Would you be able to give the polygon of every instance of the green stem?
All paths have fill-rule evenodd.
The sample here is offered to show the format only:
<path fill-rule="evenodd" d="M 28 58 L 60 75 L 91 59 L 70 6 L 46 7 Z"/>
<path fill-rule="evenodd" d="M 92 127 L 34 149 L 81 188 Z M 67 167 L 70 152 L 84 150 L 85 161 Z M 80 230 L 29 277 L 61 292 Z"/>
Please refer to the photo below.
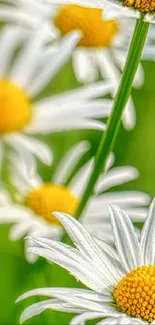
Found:
<path fill-rule="evenodd" d="M 94 169 L 91 175 L 85 191 L 82 198 L 76 213 L 77 218 L 80 216 L 84 209 L 90 196 L 93 192 L 94 187 L 96 183 L 101 172 L 105 170 L 105 166 L 108 155 L 113 150 L 115 141 L 121 124 L 121 118 L 126 104 L 131 92 L 132 86 L 134 79 L 138 66 L 149 28 L 149 24 L 144 22 L 142 16 L 141 19 L 137 20 L 134 32 L 128 54 L 125 66 L 123 71 L 122 76 L 120 83 L 114 102 L 114 104 L 111 116 L 109 119 L 106 132 L 102 136 L 97 153 L 95 157 L 95 162 Z"/>

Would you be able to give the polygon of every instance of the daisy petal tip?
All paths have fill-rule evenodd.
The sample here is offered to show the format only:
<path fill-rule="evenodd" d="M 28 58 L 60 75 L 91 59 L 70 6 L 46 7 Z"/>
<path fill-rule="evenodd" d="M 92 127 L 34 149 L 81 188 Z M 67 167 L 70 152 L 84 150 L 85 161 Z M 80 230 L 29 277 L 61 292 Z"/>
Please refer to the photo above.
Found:
<path fill-rule="evenodd" d="M 38 254 L 34 251 L 34 247 L 29 247 L 25 250 L 29 253 L 31 253 Z"/>
<path fill-rule="evenodd" d="M 118 207 L 120 206 L 114 205 L 110 205 L 109 208 L 109 212 L 113 213 L 119 211 L 117 210 L 122 210 Z"/>
<path fill-rule="evenodd" d="M 15 300 L 15 304 L 20 302 L 21 300 L 22 302 L 22 295 L 20 296 Z"/>
<path fill-rule="evenodd" d="M 86 151 L 90 150 L 91 148 L 91 143 L 89 141 L 85 140 L 84 140 L 82 144 L 83 146 L 83 150 Z"/>
<path fill-rule="evenodd" d="M 155 206 L 155 196 L 152 200 L 152 203 L 151 203 L 154 208 Z"/>
<path fill-rule="evenodd" d="M 133 166 L 131 172 L 133 176 L 133 177 L 138 178 L 140 177 L 140 173 L 138 169 L 134 167 Z"/>
<path fill-rule="evenodd" d="M 34 239 L 30 236 L 26 236 L 25 235 L 24 240 L 27 240 Z"/>
<path fill-rule="evenodd" d="M 150 210 L 152 215 L 154 214 L 155 210 L 155 197 L 154 197 L 151 202 L 149 209 Z"/>
<path fill-rule="evenodd" d="M 61 212 L 56 211 L 52 213 L 57 219 L 61 220 L 62 218 L 66 218 L 71 217 L 69 214 Z"/>
<path fill-rule="evenodd" d="M 25 320 L 26 322 L 27 319 L 27 317 L 26 319 L 22 313 L 19 320 L 19 324 L 23 324 Z"/>

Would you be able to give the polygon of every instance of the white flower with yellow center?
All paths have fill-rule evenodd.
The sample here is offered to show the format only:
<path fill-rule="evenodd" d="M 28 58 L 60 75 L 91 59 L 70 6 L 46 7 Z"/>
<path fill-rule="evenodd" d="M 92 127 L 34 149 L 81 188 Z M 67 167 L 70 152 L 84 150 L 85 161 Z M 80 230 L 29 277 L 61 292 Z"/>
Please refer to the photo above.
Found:
<path fill-rule="evenodd" d="M 67 36 L 54 46 L 46 44 L 51 40 L 49 31 L 47 26 L 42 26 L 42 28 L 36 31 L 28 32 L 23 28 L 15 26 L 7 26 L 0 32 L 0 63 L 1 61 L 0 70 L 0 158 L 2 159 L 4 153 L 3 151 L 5 144 L 16 151 L 26 159 L 27 154 L 33 153 L 46 164 L 51 164 L 52 156 L 51 149 L 44 143 L 32 137 L 31 135 L 48 133 L 73 129 L 94 129 L 105 130 L 105 124 L 96 119 L 109 116 L 111 112 L 112 100 L 101 98 L 95 98 L 110 93 L 111 86 L 109 82 L 101 82 L 76 90 L 64 92 L 63 94 L 51 95 L 38 100 L 38 98 L 43 90 L 52 80 L 61 67 L 69 58 L 73 49 L 79 40 L 79 32 L 74 32 Z"/>
<path fill-rule="evenodd" d="M 10 240 L 17 240 L 25 235 L 38 236 L 42 236 L 59 240 L 61 239 L 63 231 L 60 224 L 52 213 L 57 210 L 74 215 L 84 190 L 93 167 L 93 160 L 88 161 L 75 175 L 68 185 L 65 185 L 72 172 L 82 157 L 88 150 L 88 142 L 81 142 L 69 150 L 64 157 L 57 168 L 52 177 L 51 182 L 44 183 L 38 174 L 33 177 L 28 178 L 25 167 L 16 157 L 12 159 L 13 163 L 12 167 L 14 172 L 12 181 L 17 189 L 17 198 L 19 203 L 15 204 L 10 202 L 4 192 L 0 193 L 0 223 L 13 223 L 10 232 Z M 109 203 L 119 203 L 131 213 L 134 219 L 139 218 L 144 219 L 146 215 L 146 206 L 150 199 L 146 193 L 136 191 L 116 192 L 105 192 L 113 187 L 135 179 L 139 176 L 138 170 L 133 167 L 129 166 L 111 168 L 113 160 L 113 155 L 110 155 L 107 164 L 107 170 L 105 174 L 101 175 L 97 184 L 94 194 L 90 200 L 86 213 L 81 217 L 81 221 L 96 237 L 112 239 L 110 225 L 107 218 L 108 212 L 108 207 Z M 37 257 L 33 254 L 27 254 L 28 261 L 34 262 Z M 27 246 L 31 246 L 31 239 L 25 242 Z M 95 214 L 96 208 L 98 212 Z"/>
<path fill-rule="evenodd" d="M 70 5 L 64 5 L 64 2 L 60 0 L 26 0 L 16 0 L 18 1 L 9 0 L 14 3 L 13 10 L 14 14 L 20 11 L 19 17 L 16 18 L 18 23 L 23 15 L 28 16 L 28 20 L 33 20 L 34 25 L 39 22 L 41 24 L 46 21 L 46 24 L 50 27 L 51 33 L 51 37 L 60 39 L 58 38 L 76 30 L 80 30 L 81 34 L 81 38 L 78 43 L 76 48 L 72 56 L 73 65 L 76 76 L 79 81 L 83 83 L 91 82 L 97 79 L 99 74 L 104 78 L 109 78 L 112 86 L 111 93 L 112 97 L 114 96 L 119 84 L 120 79 L 126 58 L 128 49 L 134 26 L 134 21 L 123 19 L 114 15 L 113 19 L 107 17 L 107 6 L 109 9 L 109 2 L 97 0 L 72 0 L 64 1 Z M 136 122 L 135 110 L 132 98 L 130 96 L 123 118 L 124 124 L 127 129 L 133 128 Z M 152 38 L 155 34 L 154 31 L 148 35 L 150 35 L 146 53 L 144 57 L 147 60 L 154 60 L 153 51 L 154 47 L 152 43 Z M 134 87 L 140 87 L 144 81 L 144 74 L 142 66 L 140 64 L 134 83 Z M 11 17 L 13 16 L 10 8 L 9 12 Z M 63 6 L 55 5 L 62 2 Z M 95 7 L 93 8 L 87 8 L 82 6 Z M 112 15 L 114 14 L 114 10 L 112 10 Z"/>
<path fill-rule="evenodd" d="M 29 251 L 45 258 L 61 266 L 67 270 L 90 289 L 58 288 L 49 288 L 35 289 L 24 294 L 17 301 L 36 295 L 47 296 L 49 299 L 33 304 L 24 310 L 20 320 L 22 322 L 48 309 L 80 314 L 70 321 L 72 325 L 85 324 L 87 320 L 100 318 L 103 319 L 95 324 L 99 325 L 108 324 L 155 324 L 155 223 L 155 200 L 150 207 L 148 215 L 139 238 L 137 236 L 131 221 L 126 212 L 115 206 L 111 206 L 110 211 L 110 216 L 113 234 L 115 239 L 115 248 L 106 243 L 92 237 L 82 225 L 77 220 L 66 214 L 57 212 L 55 215 L 65 228 L 74 244 L 75 248 L 65 244 L 42 238 L 33 238 L 34 246 Z"/>
<path fill-rule="evenodd" d="M 104 10 L 97 8 L 87 8 L 82 6 L 86 3 L 81 2 L 81 6 L 72 4 L 60 6 L 52 5 L 52 1 L 45 1 L 44 3 L 40 0 L 39 5 L 49 10 L 49 11 L 46 17 L 46 21 L 51 28 L 52 36 L 58 39 L 73 31 L 78 30 L 81 32 L 81 37 L 75 49 L 72 54 L 72 61 L 76 77 L 80 82 L 85 83 L 93 82 L 98 79 L 99 75 L 109 80 L 112 86 L 111 93 L 112 97 L 114 96 L 118 87 L 122 71 L 124 66 L 131 37 L 134 25 L 134 21 L 132 19 L 130 22 L 123 19 L 116 18 L 107 20 L 104 19 Z M 134 103 L 130 96 L 123 118 L 123 121 L 126 128 L 130 129 L 134 127 L 136 122 L 136 117 Z M 134 82 L 134 87 L 141 87 L 144 81 L 144 72 L 142 67 L 140 64 Z M 152 59 L 152 48 L 149 47 L 146 57 Z M 29 7 L 36 5 L 36 0 L 33 0 L 33 5 L 29 3 Z M 24 11 L 24 7 L 24 1 L 23 6 Z"/>
<path fill-rule="evenodd" d="M 112 97 L 114 96 L 119 84 L 119 83 L 126 58 L 129 42 L 131 38 L 133 27 L 133 21 L 129 22 L 124 19 L 115 19 L 104 20 L 104 12 L 102 9 L 92 8 L 88 8 L 76 5 L 67 5 L 65 6 L 58 6 L 57 9 L 53 6 L 53 12 L 51 22 L 53 21 L 52 29 L 54 32 L 54 26 L 57 27 L 56 33 L 62 36 L 66 35 L 74 30 L 80 30 L 82 34 L 81 38 L 73 53 L 72 58 L 73 65 L 76 77 L 80 82 L 85 83 L 91 82 L 99 78 L 99 73 L 104 78 L 109 79 L 113 87 L 111 93 Z M 127 105 L 123 118 L 124 124 L 127 129 L 133 128 L 135 124 L 136 120 L 134 105 L 132 98 L 131 97 Z M 144 74 L 142 66 L 140 64 L 134 83 L 134 87 L 141 87 L 144 81 Z"/>

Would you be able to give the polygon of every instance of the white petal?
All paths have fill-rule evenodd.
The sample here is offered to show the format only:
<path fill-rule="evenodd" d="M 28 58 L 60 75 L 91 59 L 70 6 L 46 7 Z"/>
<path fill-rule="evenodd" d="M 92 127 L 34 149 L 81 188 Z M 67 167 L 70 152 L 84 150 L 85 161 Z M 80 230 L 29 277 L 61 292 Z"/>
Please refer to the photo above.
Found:
<path fill-rule="evenodd" d="M 88 83 L 93 82 L 98 79 L 98 69 L 96 65 L 95 58 L 93 57 L 93 53 L 90 53 L 89 48 L 88 50 L 85 48 L 79 48 L 81 49 L 76 49 L 76 50 L 73 54 L 72 58 L 73 62 L 73 66 L 76 77 L 79 82 L 84 83 Z"/>
<path fill-rule="evenodd" d="M 101 216 L 101 212 L 105 217 L 108 213 L 108 209 L 110 204 L 116 204 L 122 208 L 127 209 L 136 208 L 145 206 L 150 203 L 150 196 L 145 193 L 138 191 L 117 191 L 115 192 L 110 192 L 104 193 L 96 197 L 92 196 L 86 209 L 88 215 L 94 215 L 94 217 L 97 213 L 98 211 Z M 143 212 L 142 210 L 142 214 L 143 216 Z"/>
<path fill-rule="evenodd" d="M 38 315 L 47 309 L 58 310 L 58 311 L 71 312 L 76 312 L 76 313 L 85 311 L 81 308 L 76 307 L 78 308 L 73 307 L 69 304 L 65 302 L 60 301 L 56 299 L 51 299 L 35 303 L 25 309 L 20 318 L 20 323 L 22 323 L 27 320 L 37 315 Z"/>
<path fill-rule="evenodd" d="M 22 223 L 21 223 L 13 225 L 10 230 L 9 235 L 10 240 L 15 241 L 20 239 L 26 235 L 27 231 L 27 225 L 24 223 L 26 222 Z"/>
<path fill-rule="evenodd" d="M 84 153 L 88 151 L 90 147 L 90 143 L 86 141 L 81 141 L 83 142 L 78 143 L 75 145 L 70 149 L 67 152 L 62 159 L 57 167 L 55 172 L 52 178 L 52 181 L 58 184 L 63 184 L 68 177 L 71 173 L 74 168 L 74 167 L 78 162 L 80 160 Z"/>
<path fill-rule="evenodd" d="M 155 262 L 155 198 L 150 206 L 148 216 L 144 224 L 141 235 L 141 239 L 140 242 L 145 265 L 154 264 Z"/>
<path fill-rule="evenodd" d="M 96 270 L 94 270 L 94 265 L 90 265 L 91 261 L 90 260 L 88 264 L 88 261 L 74 250 L 74 251 L 62 244 L 52 241 L 50 245 L 50 249 L 41 248 L 35 247 L 29 248 L 28 251 L 29 252 L 36 254 L 45 258 L 48 260 L 53 262 L 68 270 L 77 280 L 79 280 L 91 289 L 101 293 L 104 292 L 106 293 L 106 284 L 105 280 L 102 275 Z M 38 245 L 39 244 L 39 240 L 34 240 L 36 241 Z"/>
<path fill-rule="evenodd" d="M 35 31 L 32 31 L 30 36 L 25 42 L 21 52 L 20 53 L 17 57 L 9 74 L 10 76 L 9 78 L 15 83 L 19 84 L 21 88 L 26 89 L 29 87 L 30 83 L 32 83 L 33 79 L 35 73 L 39 63 L 40 55 L 42 49 L 49 37 L 46 36 L 50 33 L 49 32 L 47 27 L 46 25 L 42 27 L 42 28 Z"/>
<path fill-rule="evenodd" d="M 53 95 L 51 99 L 56 103 L 62 100 L 62 101 L 65 100 L 67 101 L 76 102 L 76 101 L 78 97 L 79 101 L 92 99 L 95 98 L 103 96 L 110 93 L 112 88 L 111 83 L 107 81 L 100 81 L 93 83 L 68 91 L 65 92 L 61 94 L 55 95 Z"/>
<path fill-rule="evenodd" d="M 109 50 L 105 49 L 96 54 L 97 61 L 100 69 L 101 74 L 103 78 L 107 78 L 108 81 L 109 79 L 112 85 L 112 95 L 114 95 L 115 91 L 116 91 L 119 84 L 120 79 L 121 75 L 120 71 L 118 69 L 114 63 Z"/>
<path fill-rule="evenodd" d="M 117 167 L 113 168 L 106 173 L 100 176 L 96 187 L 96 191 L 97 193 L 105 191 L 115 186 L 117 186 L 125 183 L 135 179 L 139 177 L 139 173 L 137 169 L 133 167 L 127 166 L 123 166 L 121 167 Z"/>
<path fill-rule="evenodd" d="M 56 212 L 55 215 L 58 218 L 65 228 L 73 242 L 77 245 L 81 252 L 90 257 L 90 259 L 94 261 L 101 270 L 100 272 L 104 274 L 105 279 L 111 283 L 114 283 L 114 279 L 119 277 L 119 274 L 115 273 L 115 267 L 113 263 L 111 263 L 111 261 L 103 252 L 94 240 L 93 238 L 81 224 L 74 218 L 66 214 Z"/>
<path fill-rule="evenodd" d="M 96 302 L 108 302 L 110 298 L 110 296 L 108 297 L 104 297 L 106 296 L 102 295 L 90 290 L 78 288 L 56 287 L 49 288 L 44 287 L 46 288 L 34 289 L 25 293 L 18 298 L 16 302 L 19 302 L 30 297 L 38 295 L 45 296 L 51 298 L 53 297 L 61 299 L 63 300 L 65 296 L 66 298 L 71 296 L 74 297 L 78 297 L 82 299 L 85 299 Z"/>
<path fill-rule="evenodd" d="M 122 119 L 123 119 L 123 123 L 125 128 L 127 129 L 125 130 L 131 130 L 135 127 L 136 123 L 136 115 L 135 106 L 133 101 L 131 97 L 130 97 L 126 105 Z"/>
<path fill-rule="evenodd" d="M 85 313 L 78 315 L 73 318 L 69 324 L 70 325 L 85 325 L 87 320 L 99 318 L 103 316 L 104 318 L 104 314 L 103 313 L 91 312 L 85 312 Z"/>
<path fill-rule="evenodd" d="M 11 223 L 23 221 L 28 220 L 32 217 L 31 216 L 30 212 L 27 208 L 17 205 L 10 205 L 7 207 L 0 207 L 0 223 Z"/>
<path fill-rule="evenodd" d="M 100 1 L 102 0 L 67 0 L 67 3 L 75 4 L 88 7 L 97 8 L 104 8 L 105 3 L 104 0 Z M 59 0 L 57 0 L 58 2 L 59 3 L 63 3 Z M 56 3 L 56 0 L 54 0 L 54 3 Z M 63 0 L 63 2 L 64 4 L 64 0 Z M 65 1 L 66 3 L 66 0 Z"/>
<path fill-rule="evenodd" d="M 108 157 L 106 161 L 105 170 L 106 173 L 113 165 L 115 161 L 115 154 L 112 152 L 111 152 Z"/>
<path fill-rule="evenodd" d="M 10 25 L 6 27 L 2 29 L 1 28 L 0 39 L 0 49 L 1 47 L 0 55 L 0 63 L 1 61 L 0 70 L 0 75 L 1 77 L 5 77 L 7 73 L 10 62 L 13 57 L 15 49 L 20 43 L 22 38 L 24 38 L 24 34 L 25 34 L 23 29 L 19 27 Z M 1 15 L 1 6 L 0 8 L 0 17 Z"/>
<path fill-rule="evenodd" d="M 52 120 L 48 118 L 45 123 L 37 123 L 27 128 L 27 131 L 32 134 L 40 133 L 45 134 L 55 132 L 59 132 L 67 130 L 75 130 L 92 129 L 104 131 L 106 128 L 106 124 L 103 122 L 91 119 L 80 117 L 75 118 L 74 116 L 70 116 L 70 114 L 62 114 L 62 112 L 59 116 L 52 121 Z"/>
<path fill-rule="evenodd" d="M 138 18 L 140 17 L 140 11 L 139 13 L 131 8 L 129 8 L 122 6 L 122 4 L 118 2 L 117 3 L 113 1 L 109 2 L 110 1 L 104 1 L 104 19 L 109 20 L 109 19 L 113 19 L 125 17 Z"/>
<path fill-rule="evenodd" d="M 33 138 L 29 138 L 26 136 L 22 134 L 19 133 L 11 136 L 5 136 L 5 140 L 16 150 L 18 151 L 25 147 L 26 151 L 30 151 L 34 154 L 43 162 L 48 165 L 51 165 L 52 161 L 52 153 L 49 147 L 44 143 L 38 140 Z"/>
<path fill-rule="evenodd" d="M 81 168 L 73 178 L 69 185 L 70 190 L 74 193 L 77 198 L 80 199 L 81 196 L 84 191 L 89 180 L 89 179 L 94 167 L 94 159 L 91 159 Z"/>
<path fill-rule="evenodd" d="M 110 206 L 110 212 L 111 222 L 115 239 L 115 243 L 119 254 L 123 264 L 127 272 L 128 272 L 132 269 L 142 265 L 143 261 L 142 257 L 141 248 L 137 237 L 135 233 L 134 228 L 131 221 L 128 216 L 124 211 L 117 207 L 112 206 L 111 208 Z"/>
<path fill-rule="evenodd" d="M 8 158 L 10 162 L 13 177 L 18 175 L 25 179 L 29 177 L 34 177 L 34 174 L 36 174 L 36 168 L 37 168 L 36 164 L 36 160 L 35 158 L 30 151 L 26 150 L 21 146 L 20 145 L 17 149 L 17 152 L 10 152 L 10 154 L 8 154 Z M 26 174 L 26 178 L 25 177 Z M 17 181 L 17 178 L 16 179 Z"/>
<path fill-rule="evenodd" d="M 145 79 L 144 70 L 142 64 L 139 64 L 136 75 L 135 77 L 133 86 L 136 88 L 138 88 L 142 87 L 142 86 L 144 83 L 144 77 Z"/>
<path fill-rule="evenodd" d="M 45 64 L 45 67 L 33 84 L 29 87 L 28 91 L 33 97 L 37 95 L 45 86 L 46 84 L 52 80 L 58 71 L 59 71 L 63 64 L 67 63 L 66 62 L 69 58 L 80 37 L 80 33 L 75 31 L 75 32 L 70 33 L 62 39 L 58 47 L 57 53 L 55 53 L 52 57 L 51 55 L 51 60 Z"/>
<path fill-rule="evenodd" d="M 49 119 L 53 119 L 60 118 L 60 116 L 65 115 L 63 114 L 68 115 L 69 118 L 80 118 L 84 117 L 93 118 L 101 118 L 108 117 L 111 113 L 112 106 L 113 102 L 111 99 L 103 99 L 81 100 L 74 100 L 72 101 L 67 99 L 67 96 L 64 95 L 64 99 L 62 95 L 61 97 L 56 99 L 58 100 L 52 98 L 52 97 L 45 99 L 41 100 L 40 102 L 35 105 L 36 115 L 36 120 L 35 124 L 39 127 L 39 123 L 49 123 Z"/>
<path fill-rule="evenodd" d="M 24 26 L 29 27 L 37 27 L 38 23 L 38 20 L 34 19 L 34 17 L 31 17 L 22 10 L 15 8 L 7 6 L 2 6 L 1 4 L 0 11 L 0 20 L 3 21 L 11 21 L 16 24 L 26 25 Z"/>

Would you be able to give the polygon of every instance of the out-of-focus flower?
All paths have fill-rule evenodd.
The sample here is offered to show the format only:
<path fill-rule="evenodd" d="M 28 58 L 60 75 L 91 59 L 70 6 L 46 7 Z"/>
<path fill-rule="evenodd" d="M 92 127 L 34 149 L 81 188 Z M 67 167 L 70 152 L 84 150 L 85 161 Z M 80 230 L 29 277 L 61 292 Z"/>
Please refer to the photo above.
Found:
<path fill-rule="evenodd" d="M 155 244 L 154 240 L 155 234 L 155 200 L 150 207 L 149 213 L 142 230 L 140 239 L 138 239 L 131 221 L 127 214 L 117 206 L 112 206 L 110 209 L 111 225 L 115 240 L 116 249 L 105 242 L 99 241 L 92 237 L 80 223 L 69 215 L 57 212 L 55 215 L 65 228 L 69 235 L 75 245 L 75 248 L 65 244 L 52 241 L 42 238 L 33 238 L 34 246 L 29 251 L 46 258 L 66 269 L 78 280 L 85 284 L 90 290 L 86 289 L 66 288 L 45 288 L 32 290 L 22 295 L 17 301 L 36 295 L 47 296 L 47 300 L 33 304 L 26 308 L 21 317 L 21 322 L 41 313 L 47 309 L 49 309 L 80 314 L 70 321 L 72 325 L 85 324 L 87 320 L 91 319 L 102 318 L 97 324 L 147 324 L 155 324 L 154 302 L 155 298 Z"/>
<path fill-rule="evenodd" d="M 106 117 L 110 115 L 112 102 L 110 99 L 96 99 L 97 96 L 103 96 L 110 92 L 111 86 L 109 82 L 101 82 L 72 91 L 65 92 L 65 93 L 38 98 L 42 91 L 52 80 L 63 64 L 65 64 L 71 54 L 79 39 L 79 32 L 73 32 L 58 42 L 56 46 L 46 45 L 50 40 L 49 30 L 46 25 L 37 31 L 28 32 L 23 28 L 8 25 L 0 32 L 0 63 L 1 61 L 0 70 L 0 154 L 1 160 L 4 154 L 3 150 L 5 144 L 16 151 L 25 159 L 32 153 L 46 164 L 51 164 L 52 158 L 51 149 L 44 143 L 32 137 L 32 135 L 39 134 L 44 134 L 59 131 L 74 129 L 94 129 L 105 130 L 105 123 L 98 121 L 95 118 Z M 20 50 L 16 56 L 15 54 L 21 45 Z"/>
<path fill-rule="evenodd" d="M 75 5 L 68 5 L 64 6 L 57 6 L 57 11 L 54 6 L 52 15 L 53 17 L 53 24 L 52 29 L 54 32 L 54 26 L 58 27 L 59 35 L 63 36 L 77 29 L 81 31 L 82 35 L 78 45 L 73 52 L 72 59 L 75 74 L 78 80 L 85 83 L 94 81 L 99 78 L 99 74 L 104 78 L 109 79 L 113 87 L 111 93 L 112 96 L 114 96 L 119 84 L 119 83 L 126 58 L 129 44 L 131 38 L 133 27 L 133 21 L 129 22 L 124 19 L 118 19 L 104 20 L 104 11 L 98 9 L 82 7 Z M 136 122 L 136 118 L 134 104 L 132 98 L 130 97 L 123 116 L 123 121 L 126 128 L 130 129 L 134 127 Z M 140 64 L 134 83 L 134 87 L 141 87 L 144 81 L 144 74 L 142 66 Z"/>
<path fill-rule="evenodd" d="M 93 0 L 65 1 L 65 3 L 70 3 L 69 5 L 56 5 L 64 2 L 60 1 L 44 0 L 17 0 L 13 7 L 25 15 L 36 21 L 37 20 L 40 24 L 45 23 L 50 27 L 51 33 L 51 37 L 60 39 L 59 37 L 75 30 L 80 30 L 81 34 L 81 38 L 77 46 L 73 52 L 72 60 L 75 73 L 78 80 L 83 83 L 91 82 L 97 79 L 99 75 L 110 80 L 112 86 L 111 91 L 111 95 L 114 96 L 119 84 L 121 73 L 123 69 L 127 54 L 129 45 L 133 31 L 134 25 L 134 20 L 131 19 L 126 21 L 126 18 L 121 17 L 114 14 L 113 5 L 107 1 Z M 135 125 L 136 121 L 136 117 L 134 105 L 132 98 L 129 98 L 123 118 L 124 125 L 128 129 L 132 129 Z M 144 57 L 145 60 L 154 60 L 154 46 L 151 41 L 155 39 L 155 31 L 149 33 L 148 42 Z M 141 87 L 144 81 L 144 74 L 142 66 L 140 64 L 134 82 L 134 87 Z M 112 13 L 108 19 L 109 12 Z M 78 4 L 77 6 L 71 3 Z M 82 7 L 87 6 L 92 8 Z"/>
<path fill-rule="evenodd" d="M 48 3 L 46 6 L 46 0 L 37 0 L 39 1 L 33 0 L 29 0 L 25 1 L 21 0 L 9 0 L 5 1 L 1 0 L 0 5 L 0 20 L 6 22 L 12 22 L 16 24 L 20 24 L 26 27 L 33 28 L 38 28 L 42 22 L 43 24 L 47 18 L 48 17 L 50 17 L 50 11 L 51 13 Z"/>
<path fill-rule="evenodd" d="M 88 142 L 81 142 L 67 152 L 57 168 L 50 182 L 44 183 L 38 174 L 28 179 L 24 166 L 16 157 L 12 158 L 13 163 L 12 167 L 15 171 L 12 181 L 17 190 L 19 204 L 7 203 L 7 196 L 4 201 L 4 193 L 2 193 L 2 198 L 0 202 L 0 223 L 13 223 L 10 233 L 10 239 L 16 240 L 26 235 L 37 236 L 43 236 L 47 238 L 53 238 L 57 240 L 61 240 L 63 231 L 61 226 L 53 214 L 54 211 L 60 211 L 75 215 L 76 209 L 87 184 L 91 172 L 93 167 L 93 160 L 88 161 L 75 175 L 72 180 L 68 185 L 64 185 L 70 174 L 78 162 L 83 153 L 88 150 Z M 105 174 L 101 175 L 95 189 L 95 193 L 91 198 L 86 213 L 81 218 L 82 223 L 96 236 L 103 238 L 112 238 L 109 220 L 106 218 L 108 213 L 108 207 L 109 203 L 119 203 L 129 211 L 133 215 L 133 219 L 139 218 L 144 219 L 146 215 L 146 209 L 144 208 L 149 201 L 149 197 L 146 193 L 134 191 L 103 193 L 112 187 L 136 179 L 139 175 L 137 169 L 129 166 L 112 168 L 108 171 L 113 161 L 113 155 L 110 155 L 107 162 L 107 170 Z M 33 254 L 27 254 L 28 261 L 34 262 L 37 257 Z M 31 240 L 27 239 L 26 245 L 31 247 Z"/>
<path fill-rule="evenodd" d="M 119 83 L 126 58 L 134 26 L 134 21 L 123 19 L 119 17 L 115 17 L 112 19 L 103 19 L 107 11 L 97 8 L 87 8 L 82 6 L 86 4 L 82 1 L 81 6 L 75 5 L 56 6 L 49 0 L 44 2 L 40 1 L 38 4 L 44 8 L 43 13 L 48 8 L 49 10 L 46 16 L 46 21 L 51 28 L 52 36 L 58 39 L 74 30 L 80 30 L 81 34 L 81 38 L 77 46 L 73 52 L 72 59 L 75 74 L 78 80 L 83 83 L 91 82 L 97 79 L 100 75 L 104 78 L 109 78 L 112 85 L 111 95 L 114 96 L 119 84 Z M 135 125 L 136 121 L 136 117 L 134 105 L 132 98 L 130 97 L 123 116 L 123 121 L 126 128 L 131 130 Z M 134 87 L 141 87 L 144 81 L 144 74 L 142 66 L 140 64 L 134 82 Z M 149 47 L 145 56 L 147 60 L 150 56 L 152 60 L 152 47 Z M 31 7 L 30 1 L 26 8 Z M 36 5 L 36 0 L 33 0 L 33 5 Z M 23 6 L 24 11 L 24 7 L 24 1 Z"/>

